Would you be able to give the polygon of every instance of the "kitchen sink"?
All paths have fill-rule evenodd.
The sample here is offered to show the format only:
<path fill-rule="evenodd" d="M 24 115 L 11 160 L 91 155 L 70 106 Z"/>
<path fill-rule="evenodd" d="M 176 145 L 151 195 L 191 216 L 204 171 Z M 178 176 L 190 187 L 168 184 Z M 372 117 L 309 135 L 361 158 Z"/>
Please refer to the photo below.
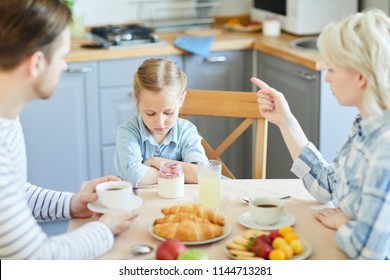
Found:
<path fill-rule="evenodd" d="M 306 37 L 304 38 L 295 39 L 289 43 L 289 46 L 296 49 L 305 50 L 311 50 L 318 51 L 317 44 L 317 37 Z"/>

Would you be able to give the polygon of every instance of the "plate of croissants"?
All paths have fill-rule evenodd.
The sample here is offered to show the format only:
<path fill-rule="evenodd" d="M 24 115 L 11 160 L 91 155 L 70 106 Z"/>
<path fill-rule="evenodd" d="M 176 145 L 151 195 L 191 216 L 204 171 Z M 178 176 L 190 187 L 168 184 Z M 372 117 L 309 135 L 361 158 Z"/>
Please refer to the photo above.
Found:
<path fill-rule="evenodd" d="M 215 242 L 224 238 L 230 234 L 231 230 L 231 226 L 225 222 L 225 218 L 211 209 L 198 204 L 179 204 L 164 208 L 160 211 L 164 214 L 164 217 L 156 219 L 153 224 L 149 227 L 149 231 L 152 236 L 159 240 L 164 241 L 168 239 L 177 239 L 187 245 L 200 245 Z"/>

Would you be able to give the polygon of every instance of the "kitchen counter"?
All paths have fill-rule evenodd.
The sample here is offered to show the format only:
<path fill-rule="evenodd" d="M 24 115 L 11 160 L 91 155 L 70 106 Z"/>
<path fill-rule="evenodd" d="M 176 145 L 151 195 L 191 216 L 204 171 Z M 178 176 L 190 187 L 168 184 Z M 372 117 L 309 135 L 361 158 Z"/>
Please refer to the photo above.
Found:
<path fill-rule="evenodd" d="M 212 51 L 240 50 L 249 49 L 254 49 L 272 55 L 282 59 L 308 68 L 317 71 L 323 70 L 323 65 L 319 53 L 315 51 L 305 50 L 299 50 L 289 47 L 289 42 L 299 37 L 284 33 L 277 37 L 267 37 L 258 32 L 253 33 L 239 32 L 235 32 L 222 29 L 218 33 L 211 47 Z M 178 34 L 184 34 L 177 32 L 169 32 L 165 33 L 160 33 L 160 39 L 165 43 L 156 45 L 148 44 L 120 49 L 91 49 L 81 48 L 81 44 L 91 42 L 85 39 L 73 39 L 71 52 L 66 59 L 69 63 L 76 62 L 81 62 L 95 60 L 103 60 L 118 59 L 140 57 L 182 54 L 187 53 L 175 47 L 173 43 Z"/>

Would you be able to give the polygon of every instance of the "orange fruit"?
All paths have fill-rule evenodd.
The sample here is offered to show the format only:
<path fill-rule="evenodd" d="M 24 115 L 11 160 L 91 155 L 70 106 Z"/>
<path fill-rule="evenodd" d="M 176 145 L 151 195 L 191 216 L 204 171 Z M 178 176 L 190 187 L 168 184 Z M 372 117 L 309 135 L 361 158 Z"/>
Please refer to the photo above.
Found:
<path fill-rule="evenodd" d="M 287 242 L 288 243 L 290 244 L 291 242 L 292 241 L 296 239 L 299 239 L 298 235 L 294 232 L 288 232 L 284 237 L 284 238 Z"/>
<path fill-rule="evenodd" d="M 282 237 L 278 237 L 274 239 L 272 243 L 272 247 L 275 249 L 279 248 L 282 245 L 287 245 L 287 241 L 283 238 Z"/>
<path fill-rule="evenodd" d="M 286 255 L 284 251 L 280 249 L 276 249 L 272 250 L 269 254 L 268 258 L 271 260 L 284 260 L 286 259 Z"/>
<path fill-rule="evenodd" d="M 294 232 L 294 229 L 290 226 L 285 226 L 283 227 L 282 227 L 278 230 L 280 234 L 284 237 L 287 233 Z"/>
<path fill-rule="evenodd" d="M 293 251 L 292 247 L 290 245 L 286 244 L 282 244 L 277 248 L 285 252 L 286 258 L 287 259 L 288 259 L 292 258 L 294 254 Z"/>
<path fill-rule="evenodd" d="M 301 254 L 304 250 L 304 246 L 301 240 L 297 239 L 291 241 L 290 245 L 293 251 L 294 255 L 296 255 Z"/>

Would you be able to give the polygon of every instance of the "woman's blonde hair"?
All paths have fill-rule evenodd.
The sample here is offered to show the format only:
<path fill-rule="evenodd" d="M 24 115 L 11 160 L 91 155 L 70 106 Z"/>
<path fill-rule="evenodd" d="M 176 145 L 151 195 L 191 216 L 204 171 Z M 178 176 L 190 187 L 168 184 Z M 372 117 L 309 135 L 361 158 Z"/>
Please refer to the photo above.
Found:
<path fill-rule="evenodd" d="M 390 109 L 390 18 L 383 12 L 376 9 L 370 9 L 350 16 L 338 23 L 332 23 L 326 26 L 319 36 L 318 43 L 318 47 L 321 54 L 325 61 L 331 65 L 345 67 L 358 72 L 366 78 L 367 82 L 366 92 L 364 96 L 363 105 L 368 115 L 378 115 L 382 114 L 383 110 Z"/>
<path fill-rule="evenodd" d="M 152 58 L 144 61 L 140 66 L 137 71 L 134 75 L 133 84 L 133 96 L 135 97 L 137 105 L 138 106 L 141 97 L 141 93 L 143 89 L 158 93 L 159 92 L 167 89 L 179 98 L 182 99 L 184 94 L 187 83 L 187 78 L 185 74 L 178 66 L 173 60 L 167 59 L 157 58 Z"/>

